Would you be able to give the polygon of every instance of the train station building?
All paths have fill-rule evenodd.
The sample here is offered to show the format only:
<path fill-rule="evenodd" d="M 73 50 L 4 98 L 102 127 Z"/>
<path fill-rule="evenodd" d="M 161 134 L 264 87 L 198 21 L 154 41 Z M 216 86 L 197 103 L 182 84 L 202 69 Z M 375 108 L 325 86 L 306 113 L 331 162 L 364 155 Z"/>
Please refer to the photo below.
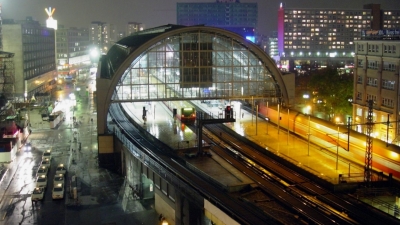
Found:
<path fill-rule="evenodd" d="M 196 200 L 189 196 L 183 197 L 185 191 L 176 186 L 180 178 L 165 172 L 169 169 L 163 167 L 162 163 L 154 159 L 150 162 L 145 160 L 148 156 L 123 133 L 126 132 L 117 129 L 110 113 L 112 107 L 123 103 L 210 100 L 243 100 L 254 106 L 255 101 L 260 105 L 273 104 L 290 105 L 289 95 L 285 85 L 284 77 L 276 66 L 274 61 L 259 47 L 237 34 L 220 28 L 201 26 L 190 26 L 167 25 L 145 30 L 122 39 L 112 46 L 109 52 L 100 59 L 96 87 L 99 154 L 99 163 L 103 166 L 116 166 L 126 173 L 128 181 L 134 189 L 147 189 L 141 195 L 156 199 L 156 207 L 163 207 L 175 224 L 191 224 L 200 215 L 183 216 L 190 213 L 185 205 L 196 208 Z M 210 214 L 213 209 L 219 208 L 206 200 L 200 210 L 207 206 L 205 217 L 213 217 L 215 221 L 225 216 Z M 225 224 L 233 224 L 226 220 Z"/>

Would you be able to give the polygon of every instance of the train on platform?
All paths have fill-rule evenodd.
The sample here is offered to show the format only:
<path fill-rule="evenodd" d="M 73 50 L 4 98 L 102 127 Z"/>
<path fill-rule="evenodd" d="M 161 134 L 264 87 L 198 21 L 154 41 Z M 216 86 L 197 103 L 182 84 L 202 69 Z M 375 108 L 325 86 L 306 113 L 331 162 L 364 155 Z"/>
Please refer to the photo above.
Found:
<path fill-rule="evenodd" d="M 324 149 L 331 150 L 333 146 L 339 145 L 339 154 L 351 158 L 356 161 L 364 163 L 366 155 L 366 144 L 367 136 L 363 134 L 348 128 L 347 125 L 340 125 L 294 111 L 289 112 L 289 114 L 283 110 L 279 113 L 276 109 L 270 108 L 265 111 L 265 108 L 260 111 L 259 116 L 263 117 L 271 123 L 278 125 L 282 128 L 308 139 L 308 135 L 310 135 L 310 142 L 313 142 L 319 145 L 325 145 Z M 394 144 L 387 143 L 379 139 L 373 138 L 372 151 L 372 167 L 376 170 L 381 171 L 387 175 L 391 174 L 395 179 L 400 180 L 400 147 Z M 349 132 L 351 136 L 347 136 Z"/>
<path fill-rule="evenodd" d="M 181 122 L 188 122 L 190 123 L 195 122 L 196 118 L 196 112 L 195 108 L 185 107 L 186 108 L 181 108 Z"/>

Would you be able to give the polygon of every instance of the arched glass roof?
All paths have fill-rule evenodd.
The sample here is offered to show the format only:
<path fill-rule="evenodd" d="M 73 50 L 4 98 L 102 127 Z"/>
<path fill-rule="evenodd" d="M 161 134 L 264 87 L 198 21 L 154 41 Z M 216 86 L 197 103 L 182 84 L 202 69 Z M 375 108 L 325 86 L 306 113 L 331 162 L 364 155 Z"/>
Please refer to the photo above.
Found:
<path fill-rule="evenodd" d="M 241 98 L 249 96 L 263 98 L 281 98 L 280 88 L 271 70 L 263 60 L 242 43 L 243 39 L 239 39 L 218 33 L 195 29 L 188 32 L 176 33 L 160 40 L 148 46 L 134 59 L 123 73 L 112 97 L 112 101 L 149 101 L 159 99 L 179 98 L 188 99 L 201 99 L 205 98 L 218 99 L 222 98 L 229 99 Z M 120 41 L 109 52 L 110 57 L 108 73 L 101 73 L 111 77 L 112 72 L 129 56 L 130 52 L 155 37 L 159 32 L 149 32 L 139 35 L 134 35 Z"/>
<path fill-rule="evenodd" d="M 142 31 L 118 41 L 107 54 L 100 59 L 99 72 L 99 77 L 97 81 L 98 97 L 105 100 L 98 104 L 98 112 L 101 116 L 106 115 L 110 104 L 114 102 L 181 100 L 221 99 L 231 99 L 229 100 L 255 98 L 275 101 L 276 102 L 287 102 L 287 93 L 281 75 L 274 62 L 262 49 L 237 34 L 219 28 L 200 26 L 185 27 L 187 26 L 166 25 Z M 105 91 L 99 92 L 99 88 Z"/>

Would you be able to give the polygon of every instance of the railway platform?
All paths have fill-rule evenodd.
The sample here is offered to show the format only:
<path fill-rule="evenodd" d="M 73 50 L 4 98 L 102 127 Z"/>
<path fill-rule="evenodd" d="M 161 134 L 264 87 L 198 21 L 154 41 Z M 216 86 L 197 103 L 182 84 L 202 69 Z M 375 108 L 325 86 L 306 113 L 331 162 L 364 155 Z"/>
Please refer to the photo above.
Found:
<path fill-rule="evenodd" d="M 347 175 L 347 181 L 354 182 L 362 182 L 364 179 L 364 172 L 363 162 L 355 162 L 340 156 L 340 152 L 337 145 L 332 144 L 331 152 L 310 143 L 306 137 L 296 136 L 264 120 L 257 118 L 245 110 L 236 111 L 236 123 L 226 123 L 225 125 L 239 134 L 256 143 L 272 153 L 290 162 L 299 168 L 305 170 L 334 185 L 341 183 L 340 175 Z M 197 145 L 197 135 L 178 119 L 173 119 L 170 108 L 179 108 L 188 106 L 181 102 L 158 103 L 135 103 L 125 104 L 124 108 L 129 110 L 136 121 L 140 124 L 149 132 L 163 142 L 167 144 L 176 151 L 178 155 L 185 156 L 187 163 L 200 172 L 204 173 L 226 186 L 236 186 L 252 184 L 251 180 L 216 154 L 212 154 L 212 157 L 195 157 L 191 154 L 183 154 L 191 149 L 196 149 Z M 394 215 L 396 196 L 376 196 L 372 200 L 369 198 L 362 199 L 365 203 L 373 205 L 390 214 Z M 221 107 L 204 103 L 197 101 L 196 106 L 201 107 L 204 111 L 214 115 L 221 113 Z M 144 123 L 142 119 L 143 106 L 147 107 L 147 121 Z M 385 200 L 385 207 L 377 205 L 381 198 Z"/>
<path fill-rule="evenodd" d="M 304 169 L 333 184 L 338 184 L 340 181 L 339 176 L 342 174 L 359 174 L 350 179 L 355 182 L 363 180 L 363 165 L 348 160 L 335 153 L 337 146 L 332 145 L 333 151 L 325 151 L 318 147 L 308 142 L 306 138 L 293 135 L 284 130 L 280 129 L 264 120 L 258 119 L 250 113 L 242 109 L 237 115 L 235 123 L 226 123 L 225 125 L 239 134 L 246 137 L 269 151 Z M 160 103 L 153 103 L 154 105 L 145 104 L 148 109 L 146 123 L 143 122 L 142 115 L 143 103 L 136 103 L 130 104 L 126 107 L 135 115 L 135 120 L 142 124 L 151 134 L 177 151 L 178 154 L 197 147 L 197 137 L 196 132 L 186 128 L 188 127 L 178 119 L 173 119 L 171 114 L 167 108 L 175 107 L 178 108 L 187 106 L 179 102 L 180 103 L 166 103 L 167 105 Z M 206 112 L 217 115 L 221 112 L 221 108 L 200 102 L 196 104 Z M 170 107 L 168 104 L 176 104 Z"/>

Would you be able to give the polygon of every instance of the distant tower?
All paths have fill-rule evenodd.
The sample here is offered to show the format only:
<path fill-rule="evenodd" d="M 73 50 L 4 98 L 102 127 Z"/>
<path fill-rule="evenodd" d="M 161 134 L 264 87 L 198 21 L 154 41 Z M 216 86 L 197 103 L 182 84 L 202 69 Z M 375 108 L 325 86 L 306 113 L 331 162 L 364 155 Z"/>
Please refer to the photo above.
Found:
<path fill-rule="evenodd" d="M 284 52 L 284 10 L 283 5 L 284 4 L 280 3 L 280 7 L 278 11 L 278 53 L 281 57 Z"/>

